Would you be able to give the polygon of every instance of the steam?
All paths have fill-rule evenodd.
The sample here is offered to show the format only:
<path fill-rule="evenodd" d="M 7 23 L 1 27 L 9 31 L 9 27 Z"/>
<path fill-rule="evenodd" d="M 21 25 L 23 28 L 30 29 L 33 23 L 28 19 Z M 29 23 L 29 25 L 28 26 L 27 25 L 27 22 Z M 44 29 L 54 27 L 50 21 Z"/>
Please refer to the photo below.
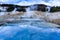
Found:
<path fill-rule="evenodd" d="M 23 16 L 23 17 L 27 17 L 30 18 L 34 13 L 35 12 L 30 10 L 34 10 L 38 7 L 33 5 L 31 6 L 27 8 L 26 7 L 26 12 Z"/>
<path fill-rule="evenodd" d="M 0 5 L 0 16 L 5 14 L 7 7 L 1 7 Z"/>
<path fill-rule="evenodd" d="M 15 8 L 12 12 L 12 14 L 15 14 L 17 9 Z"/>
<path fill-rule="evenodd" d="M 31 11 L 29 6 L 27 9 L 26 7 L 26 11 L 25 16 L 30 17 L 32 14 L 33 13 L 29 11 Z"/>
<path fill-rule="evenodd" d="M 50 13 L 49 14 L 51 7 L 47 6 L 46 9 L 46 15 L 47 17 Z"/>

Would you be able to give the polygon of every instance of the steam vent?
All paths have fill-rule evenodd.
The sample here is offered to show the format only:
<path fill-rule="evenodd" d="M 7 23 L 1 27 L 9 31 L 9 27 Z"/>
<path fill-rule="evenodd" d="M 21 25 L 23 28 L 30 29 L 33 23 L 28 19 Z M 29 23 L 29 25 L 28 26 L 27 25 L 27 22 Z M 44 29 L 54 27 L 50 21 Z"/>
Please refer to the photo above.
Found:
<path fill-rule="evenodd" d="M 60 40 L 60 6 L 52 6 L 44 4 L 40 4 L 26 5 L 28 6 L 22 5 L 8 4 L 0 4 L 0 40 Z"/>

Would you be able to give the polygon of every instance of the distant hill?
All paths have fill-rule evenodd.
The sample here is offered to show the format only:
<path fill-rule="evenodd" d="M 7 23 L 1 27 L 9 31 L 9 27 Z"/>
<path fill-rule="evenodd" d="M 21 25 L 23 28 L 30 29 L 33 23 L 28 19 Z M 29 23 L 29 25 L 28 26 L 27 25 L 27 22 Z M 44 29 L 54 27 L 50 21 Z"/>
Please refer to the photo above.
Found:
<path fill-rule="evenodd" d="M 31 11 L 41 11 L 45 12 L 46 11 L 46 7 L 49 5 L 40 4 L 36 4 L 28 6 L 23 6 L 10 4 L 0 4 L 0 7 L 7 7 L 6 10 L 7 12 L 11 12 L 12 11 L 16 8 L 16 11 L 21 12 L 21 11 L 26 12 L 26 9 L 29 8 L 30 8 Z M 58 7 L 53 7 L 55 6 L 51 7 L 50 12 L 55 12 L 60 11 L 60 7 L 56 6 Z M 0 9 L 0 11 L 1 11 L 1 10 Z"/>

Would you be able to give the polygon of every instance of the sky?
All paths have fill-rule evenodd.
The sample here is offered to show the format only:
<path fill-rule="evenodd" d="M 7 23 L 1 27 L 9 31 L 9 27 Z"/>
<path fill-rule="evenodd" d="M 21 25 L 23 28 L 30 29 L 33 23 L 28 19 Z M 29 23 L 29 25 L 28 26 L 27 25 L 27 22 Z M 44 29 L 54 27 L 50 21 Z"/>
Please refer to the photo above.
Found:
<path fill-rule="evenodd" d="M 52 6 L 60 6 L 60 0 L 0 0 L 0 3 L 11 4 L 22 5 L 28 5 L 39 4 L 44 4 Z"/>

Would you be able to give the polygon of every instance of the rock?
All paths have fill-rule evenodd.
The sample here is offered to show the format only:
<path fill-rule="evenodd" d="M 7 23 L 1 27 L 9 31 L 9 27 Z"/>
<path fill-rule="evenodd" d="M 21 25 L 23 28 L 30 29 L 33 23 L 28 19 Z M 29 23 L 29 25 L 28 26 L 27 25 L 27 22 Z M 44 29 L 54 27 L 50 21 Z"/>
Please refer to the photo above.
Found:
<path fill-rule="evenodd" d="M 45 20 L 49 22 L 56 23 L 56 24 L 60 24 L 60 12 L 55 12 L 57 13 L 51 13 L 47 16 L 45 16 Z"/>

